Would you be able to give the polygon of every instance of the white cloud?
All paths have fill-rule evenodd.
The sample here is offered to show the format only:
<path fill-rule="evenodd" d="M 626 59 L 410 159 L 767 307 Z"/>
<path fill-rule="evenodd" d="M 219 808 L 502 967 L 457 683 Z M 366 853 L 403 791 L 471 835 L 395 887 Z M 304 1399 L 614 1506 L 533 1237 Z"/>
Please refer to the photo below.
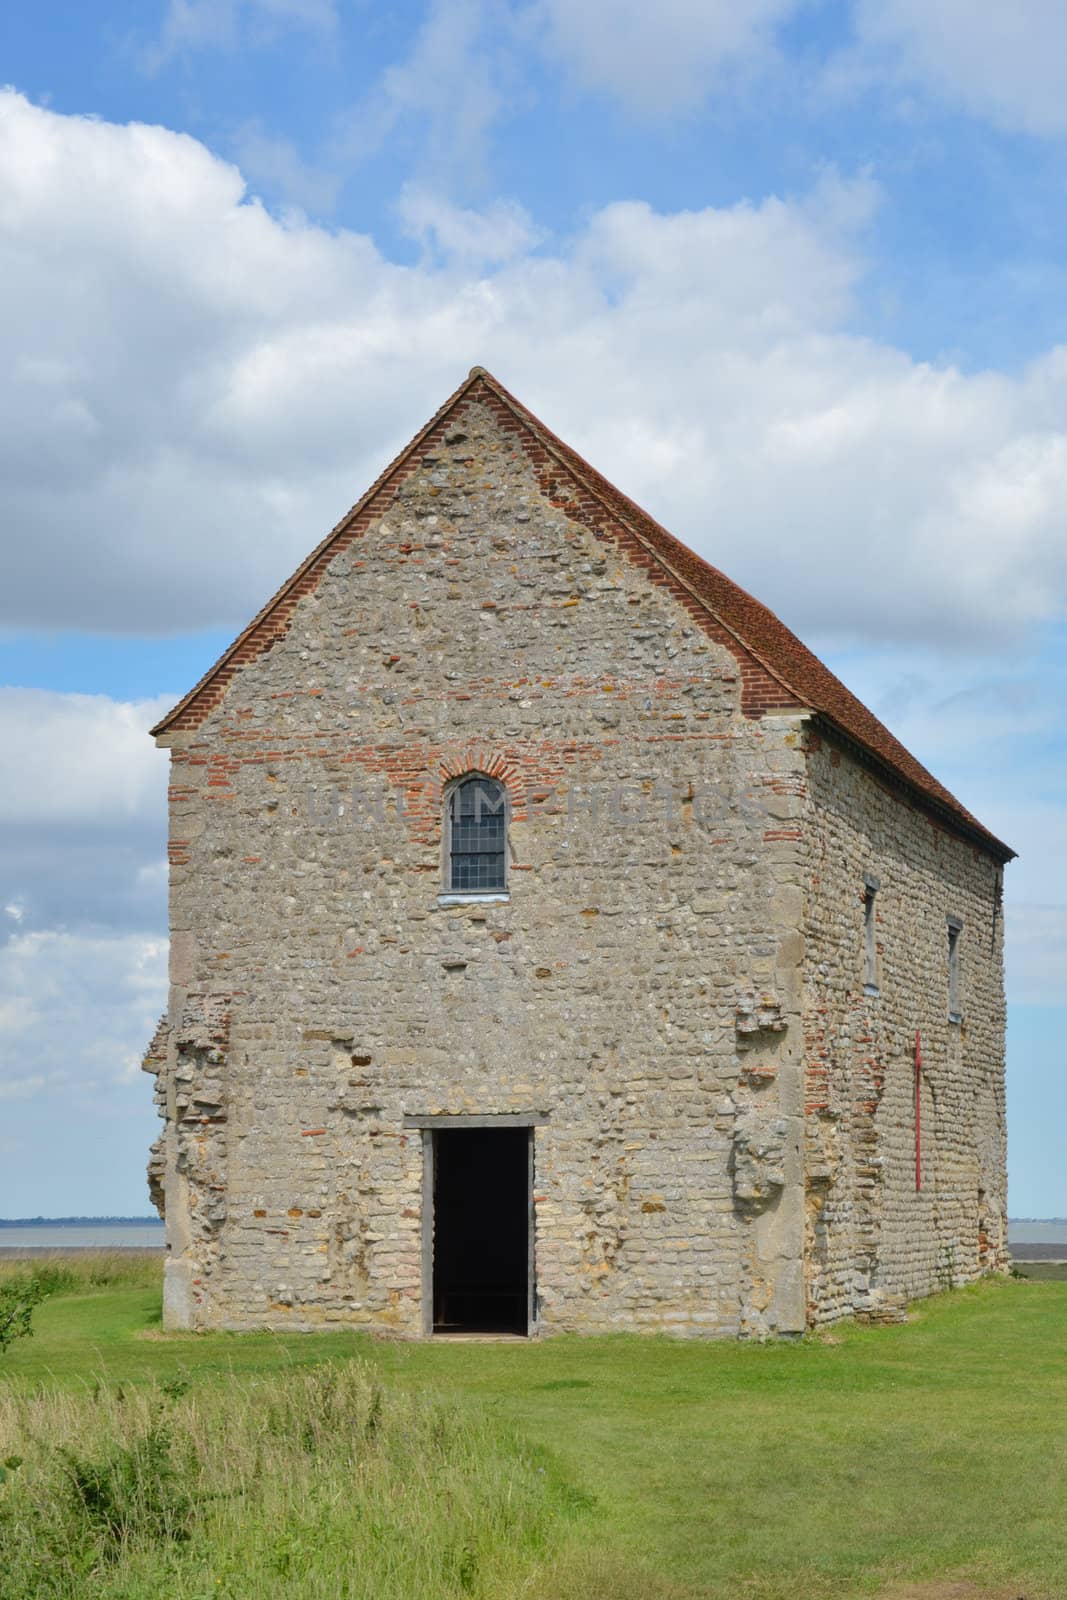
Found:
<path fill-rule="evenodd" d="M 463 172 L 468 178 L 485 164 L 488 130 L 506 106 L 514 83 L 515 61 L 509 44 L 513 20 L 507 7 L 493 6 L 490 0 L 429 0 L 426 15 L 406 57 L 387 68 L 374 88 L 343 119 L 333 146 L 335 157 L 356 164 L 377 153 L 388 138 L 407 124 L 417 129 L 421 167 L 436 172 Z M 502 24 L 508 44 L 498 44 L 491 23 Z"/>
<path fill-rule="evenodd" d="M 438 257 L 411 268 L 390 263 L 367 237 L 271 216 L 247 199 L 239 172 L 184 135 L 54 115 L 9 92 L 0 99 L 0 258 L 8 312 L 0 329 L 0 470 L 5 474 L 10 539 L 0 621 L 136 631 L 243 623 L 475 361 L 489 366 L 552 425 L 682 537 L 778 608 L 801 630 L 838 638 L 945 641 L 984 648 L 1062 610 L 1067 589 L 1067 350 L 1052 351 L 1017 378 L 926 364 L 849 331 L 862 264 L 862 226 L 878 195 L 869 183 L 826 178 L 810 196 L 665 215 L 632 200 L 595 211 L 572 239 L 537 246 L 517 210 L 462 211 L 409 191 L 410 225 L 433 231 Z"/>
<path fill-rule="evenodd" d="M 405 232 L 441 257 L 469 268 L 497 264 L 514 259 L 535 248 L 543 237 L 524 208 L 514 202 L 498 201 L 482 211 L 459 207 L 420 185 L 408 184 L 401 190 L 396 209 Z"/>
<path fill-rule="evenodd" d="M 1031 902 L 1008 902 L 1005 918 L 1007 981 L 1009 1001 L 1016 1005 L 1061 1006 L 1065 1004 L 1064 975 L 1067 970 L 1067 904 L 1046 904 Z"/>
<path fill-rule="evenodd" d="M 290 140 L 270 135 L 257 119 L 241 124 L 232 139 L 233 151 L 245 175 L 266 194 L 276 195 L 283 201 L 314 215 L 328 215 L 334 208 L 341 181 L 339 175 L 313 166 L 303 161 Z"/>
<path fill-rule="evenodd" d="M 24 1032 L 38 1020 L 38 1016 L 27 997 L 19 996 L 0 1001 L 0 1041 L 5 1036 L 13 1036 Z"/>
<path fill-rule="evenodd" d="M 173 702 L 170 696 L 139 702 L 119 703 L 106 697 L 17 688 L 0 688 L 0 746 L 4 750 L 5 780 L 0 789 L 0 823 L 56 824 L 150 820 L 163 823 L 168 765 L 148 736 L 148 730 Z M 4 909 L 20 924 L 26 907 L 15 900 Z"/>
<path fill-rule="evenodd" d="M 537 9 L 547 30 L 547 49 L 560 65 L 587 88 L 605 92 L 640 114 L 662 117 L 693 109 L 720 85 L 725 68 L 750 67 L 772 53 L 775 27 L 798 8 L 799 0 L 656 0 L 542 0 Z"/>
<path fill-rule="evenodd" d="M 167 940 L 137 933 L 119 935 L 51 929 L 16 934 L 0 947 L 0 1098 L 62 1093 L 77 1096 L 124 1081 L 146 1045 L 167 1000 Z"/>
<path fill-rule="evenodd" d="M 138 883 L 159 887 L 165 887 L 168 880 L 169 867 L 168 860 L 164 859 L 144 865 L 138 869 Z"/>
<path fill-rule="evenodd" d="M 46 1079 L 41 1075 L 35 1075 L 16 1078 L 5 1081 L 0 1078 L 0 1100 L 27 1098 L 35 1095 L 45 1087 Z"/>
<path fill-rule="evenodd" d="M 1060 0 L 856 0 L 856 35 L 876 70 L 885 70 L 886 55 L 904 77 L 918 80 L 961 107 L 1007 128 L 1039 135 L 1058 135 L 1067 132 L 1067 96 L 1064 92 L 1063 64 L 1067 56 L 1067 9 Z"/>
<path fill-rule="evenodd" d="M 156 69 L 169 57 L 184 51 L 207 48 L 234 48 L 241 42 L 265 42 L 275 39 L 280 32 L 295 27 L 322 33 L 332 31 L 337 22 L 335 0 L 169 0 L 159 42 L 146 54 L 146 66 Z"/>
<path fill-rule="evenodd" d="M 0 789 L 0 901 L 7 916 L 0 937 L 0 1099 L 19 1101 L 22 1115 L 33 1100 L 111 1094 L 137 1070 L 141 1052 L 166 1001 L 166 958 L 165 919 L 167 865 L 159 856 L 165 833 L 166 756 L 155 749 L 147 731 L 173 697 L 124 703 L 106 697 L 0 688 L 0 745 L 4 750 L 4 781 Z"/>
<path fill-rule="evenodd" d="M 166 827 L 167 756 L 155 749 L 147 730 L 174 701 L 173 695 L 127 704 L 104 697 L 0 687 L 0 743 L 4 750 L 4 781 L 0 788 L 0 895 L 12 939 L 56 924 L 110 931 L 165 925 L 167 870 L 160 858 Z"/>

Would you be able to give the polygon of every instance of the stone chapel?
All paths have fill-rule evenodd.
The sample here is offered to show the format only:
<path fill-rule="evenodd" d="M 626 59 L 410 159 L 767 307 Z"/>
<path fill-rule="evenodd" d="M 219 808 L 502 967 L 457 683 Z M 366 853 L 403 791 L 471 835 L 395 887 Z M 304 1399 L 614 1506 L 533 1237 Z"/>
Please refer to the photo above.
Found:
<path fill-rule="evenodd" d="M 485 370 L 477 368 L 153 733 L 170 754 L 170 1004 L 145 1059 L 164 1126 L 148 1168 L 152 1196 L 166 1216 L 165 1326 L 174 1329 L 350 1326 L 404 1337 L 649 1330 L 689 1336 L 788 1336 L 847 1314 L 892 1318 L 906 1300 L 1007 1265 L 1002 877 L 1011 854 L 769 610 L 680 543 L 549 430 Z"/>

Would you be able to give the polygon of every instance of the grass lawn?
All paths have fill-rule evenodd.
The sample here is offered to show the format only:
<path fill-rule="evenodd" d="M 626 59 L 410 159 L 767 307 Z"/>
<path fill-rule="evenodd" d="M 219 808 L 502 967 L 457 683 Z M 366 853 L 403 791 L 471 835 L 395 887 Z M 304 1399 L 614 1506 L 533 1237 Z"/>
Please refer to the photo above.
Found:
<path fill-rule="evenodd" d="M 101 1375 L 125 1383 L 187 1375 L 203 1401 L 224 1385 L 275 1384 L 275 1374 L 338 1358 L 368 1362 L 389 1393 L 412 1400 L 431 1391 L 480 1424 L 486 1419 L 529 1444 L 555 1480 L 575 1491 L 533 1569 L 516 1567 L 514 1592 L 538 1600 L 823 1600 L 884 1593 L 958 1594 L 938 1584 L 967 1580 L 1013 1600 L 1058 1600 L 1067 1594 L 1067 1282 L 997 1280 L 917 1304 L 905 1326 L 867 1329 L 845 1324 L 824 1336 L 765 1347 L 634 1338 L 554 1339 L 538 1343 L 384 1343 L 349 1334 L 161 1336 L 158 1287 L 143 1279 L 58 1294 L 39 1309 L 34 1337 L 15 1346 L 0 1360 L 0 1389 L 81 1388 Z M 461 1586 L 412 1590 L 412 1600 L 464 1592 Z M 319 1594 L 310 1583 L 277 1593 Z"/>

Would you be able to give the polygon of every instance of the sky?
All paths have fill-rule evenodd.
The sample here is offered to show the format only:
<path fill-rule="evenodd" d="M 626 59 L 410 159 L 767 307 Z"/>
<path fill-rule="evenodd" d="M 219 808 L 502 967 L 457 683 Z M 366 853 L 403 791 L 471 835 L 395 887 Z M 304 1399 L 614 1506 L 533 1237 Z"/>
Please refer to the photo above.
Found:
<path fill-rule="evenodd" d="M 773 607 L 993 831 L 1020 851 L 1006 875 L 1011 1213 L 1066 1216 L 1064 1027 L 1067 1022 L 1067 622 L 1067 127 L 1067 5 L 1055 0 L 657 0 L 444 0 L 388 7 L 350 0 L 12 0 L 0 17 L 0 611 L 0 1216 L 145 1213 L 144 1158 L 158 1127 L 139 1060 L 166 1000 L 165 757 L 146 734 L 475 364 L 481 364 L 674 532 Z"/>

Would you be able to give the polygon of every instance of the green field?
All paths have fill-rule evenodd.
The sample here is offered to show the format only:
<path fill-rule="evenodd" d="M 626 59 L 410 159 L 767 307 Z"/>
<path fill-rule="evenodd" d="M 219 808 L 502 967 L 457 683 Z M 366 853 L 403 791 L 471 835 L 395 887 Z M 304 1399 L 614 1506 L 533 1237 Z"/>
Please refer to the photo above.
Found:
<path fill-rule="evenodd" d="M 0 1357 L 0 1455 L 25 1458 L 0 1487 L 0 1596 L 227 1597 L 290 1596 L 428 1600 L 467 1595 L 538 1600 L 816 1600 L 865 1595 L 979 1596 L 1055 1600 L 1067 1594 L 1067 1282 L 992 1281 L 913 1306 L 908 1325 L 876 1329 L 844 1325 L 821 1337 L 766 1347 L 623 1337 L 529 1343 L 386 1344 L 350 1334 L 162 1336 L 155 1262 L 69 1272 L 37 1314 L 35 1334 Z"/>
<path fill-rule="evenodd" d="M 1056 1261 L 1041 1261 L 1027 1262 L 1017 1262 L 1015 1269 L 1018 1276 L 1024 1279 L 1060 1282 L 1067 1282 L 1067 1263 Z"/>

